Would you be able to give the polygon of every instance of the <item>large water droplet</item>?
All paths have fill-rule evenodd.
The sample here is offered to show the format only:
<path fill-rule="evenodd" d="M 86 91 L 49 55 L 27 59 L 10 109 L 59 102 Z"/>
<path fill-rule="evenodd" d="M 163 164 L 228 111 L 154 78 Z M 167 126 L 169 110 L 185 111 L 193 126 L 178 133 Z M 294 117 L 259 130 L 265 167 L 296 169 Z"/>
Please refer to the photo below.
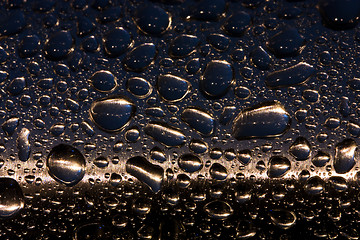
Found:
<path fill-rule="evenodd" d="M 7 87 L 7 90 L 11 95 L 16 96 L 21 94 L 26 86 L 26 81 L 24 77 L 17 77 L 12 80 Z"/>
<path fill-rule="evenodd" d="M 318 3 L 318 8 L 324 21 L 326 26 L 336 30 L 342 30 L 352 28 L 358 24 L 360 15 L 360 2 L 356 0 L 320 0 Z"/>
<path fill-rule="evenodd" d="M 146 160 L 146 158 L 139 156 L 135 157 L 133 157 L 129 159 L 126 163 L 126 172 L 137 178 L 137 179 L 146 184 L 153 190 L 151 191 L 158 192 L 161 188 L 161 187 L 163 179 L 164 171 L 160 166 L 152 164 Z"/>
<path fill-rule="evenodd" d="M 45 42 L 44 48 L 45 56 L 49 58 L 51 60 L 61 60 L 67 57 L 73 50 L 73 43 L 74 45 L 73 39 L 69 31 L 60 31 L 55 33 Z"/>
<path fill-rule="evenodd" d="M 240 140 L 254 138 L 276 137 L 282 135 L 290 127 L 291 119 L 289 114 L 282 105 L 278 102 L 266 102 L 254 106 L 254 107 L 243 110 L 236 118 L 233 125 L 232 130 L 232 134 L 236 139 Z"/>
<path fill-rule="evenodd" d="M 214 61 L 209 62 L 206 67 L 200 80 L 200 89 L 207 97 L 214 98 L 219 98 L 226 94 L 229 88 L 233 82 L 233 77 L 234 79 L 232 67 L 229 62 L 217 60 L 212 60 Z"/>
<path fill-rule="evenodd" d="M 14 215 L 20 211 L 24 206 L 24 202 L 25 202 L 22 190 L 18 183 L 18 182 L 11 178 L 0 178 L 0 217 L 3 218 L 10 217 Z"/>
<path fill-rule="evenodd" d="M 269 69 L 272 62 L 272 60 L 270 56 L 261 46 L 257 47 L 251 52 L 250 57 L 251 62 L 255 65 L 254 66 L 261 70 L 267 70 Z"/>
<path fill-rule="evenodd" d="M 305 41 L 304 37 L 300 35 L 296 28 L 287 27 L 282 30 L 281 31 L 270 38 L 267 43 L 267 47 L 278 57 L 285 57 L 298 55 L 302 51 L 304 47 Z"/>
<path fill-rule="evenodd" d="M 147 34 L 158 35 L 165 33 L 166 30 L 170 27 L 171 23 L 171 16 L 164 10 L 158 6 L 150 4 L 145 4 L 145 5 L 141 7 L 137 10 L 135 15 L 134 20 L 138 27 L 141 31 Z"/>
<path fill-rule="evenodd" d="M 182 78 L 169 74 L 165 74 L 167 75 L 161 75 L 158 77 L 157 84 L 157 88 L 160 95 L 164 100 L 171 102 L 176 102 L 181 100 L 186 96 L 189 91 L 191 86 L 189 82 L 186 80 Z"/>
<path fill-rule="evenodd" d="M 309 194 L 312 195 L 316 195 L 321 194 L 324 190 L 325 184 L 323 180 L 319 177 L 318 176 L 314 176 L 314 177 L 309 178 L 306 183 L 304 187 L 305 191 Z"/>
<path fill-rule="evenodd" d="M 0 36 L 10 36 L 17 33 L 21 32 L 22 30 L 26 25 L 26 20 L 23 11 L 19 10 L 12 10 L 14 11 L 10 11 L 8 16 L 6 16 L 3 12 L 0 22 Z"/>
<path fill-rule="evenodd" d="M 138 46 L 131 50 L 126 56 L 123 61 L 125 67 L 129 70 L 138 72 L 143 70 L 149 66 L 153 61 L 155 57 L 156 53 L 156 48 L 154 44 L 152 43 L 145 43 L 143 44 Z"/>
<path fill-rule="evenodd" d="M 61 144 L 54 147 L 50 152 L 47 159 L 47 166 L 49 174 L 56 180 L 69 186 L 72 186 L 76 184 L 81 181 L 85 173 L 85 166 L 86 164 L 85 159 L 81 152 L 75 148 L 69 145 Z"/>
<path fill-rule="evenodd" d="M 109 99 L 98 100 L 93 103 L 90 108 L 90 115 L 93 121 L 102 129 L 106 131 L 116 131 L 120 130 L 129 122 L 135 111 L 135 107 L 132 103 L 125 99 L 121 98 L 107 98 Z"/>
<path fill-rule="evenodd" d="M 312 159 L 312 164 L 313 162 L 314 166 L 318 167 L 322 167 L 326 165 L 330 160 L 330 155 L 328 153 L 321 151 L 319 151 Z"/>
<path fill-rule="evenodd" d="M 355 152 L 357 148 L 357 145 L 355 141 L 351 139 L 345 139 L 345 140 L 337 144 L 335 148 L 334 164 L 334 168 L 337 173 L 346 173 L 348 172 L 354 167 L 355 163 Z"/>
<path fill-rule="evenodd" d="M 299 161 L 303 161 L 309 158 L 310 156 L 311 150 L 310 143 L 303 137 L 298 137 L 290 147 L 289 149 L 289 153 L 297 160 Z"/>
<path fill-rule="evenodd" d="M 290 169 L 291 168 L 291 164 L 289 160 L 285 157 L 279 156 L 274 156 L 270 158 L 269 165 L 268 176 L 272 178 L 276 178 L 284 176 Z"/>
<path fill-rule="evenodd" d="M 243 11 L 236 12 L 238 13 L 232 15 L 226 19 L 222 27 L 229 35 L 236 36 L 236 37 L 241 36 L 245 33 L 250 26 L 251 20 L 251 18 L 249 14 Z"/>
<path fill-rule="evenodd" d="M 211 167 L 209 171 L 212 178 L 216 180 L 222 180 L 226 179 L 228 175 L 227 170 L 224 166 L 218 163 L 214 163 Z"/>
<path fill-rule="evenodd" d="M 169 52 L 173 57 L 177 57 L 181 58 L 191 54 L 195 49 L 199 42 L 199 39 L 195 36 L 191 35 L 187 35 L 183 34 L 178 36 L 171 42 Z"/>
<path fill-rule="evenodd" d="M 106 53 L 110 56 L 113 57 L 117 57 L 124 53 L 131 46 L 132 42 L 131 36 L 125 29 L 121 28 L 116 28 L 106 33 L 103 39 L 104 48 Z"/>
<path fill-rule="evenodd" d="M 10 118 L 3 123 L 2 126 L 3 131 L 5 132 L 7 136 L 11 136 L 15 131 L 15 130 L 19 124 L 19 118 L 15 117 L 11 117 L 13 118 Z"/>
<path fill-rule="evenodd" d="M 94 73 L 89 79 L 91 83 L 95 89 L 101 92 L 110 92 L 114 90 L 115 89 L 117 85 L 116 78 L 110 71 L 101 70 Z"/>

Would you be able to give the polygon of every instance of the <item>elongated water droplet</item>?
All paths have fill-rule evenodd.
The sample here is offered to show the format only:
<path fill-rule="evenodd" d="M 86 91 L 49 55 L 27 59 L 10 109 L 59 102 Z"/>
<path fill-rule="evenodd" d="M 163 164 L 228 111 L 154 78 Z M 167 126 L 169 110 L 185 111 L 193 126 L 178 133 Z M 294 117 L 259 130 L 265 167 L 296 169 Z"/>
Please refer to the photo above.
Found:
<path fill-rule="evenodd" d="M 150 123 L 145 126 L 144 130 L 146 134 L 150 136 L 155 140 L 165 145 L 166 146 L 172 147 L 179 146 L 185 143 L 186 139 L 185 135 L 180 131 L 174 128 L 164 125 L 166 124 L 158 123 Z"/>
<path fill-rule="evenodd" d="M 215 201 L 208 203 L 204 206 L 204 210 L 210 217 L 215 219 L 222 220 L 226 219 L 230 216 L 232 215 L 233 211 L 232 207 L 226 202 L 222 201 Z"/>
<path fill-rule="evenodd" d="M 20 160 L 22 161 L 26 161 L 29 159 L 30 153 L 30 145 L 29 138 L 30 132 L 27 128 L 23 128 L 20 132 L 17 141 L 18 155 Z"/>
<path fill-rule="evenodd" d="M 163 180 L 164 170 L 159 166 L 152 164 L 146 160 L 146 158 L 139 156 L 131 158 L 126 162 L 126 172 L 137 178 L 137 179 L 146 184 L 153 190 L 151 191 L 158 192 L 161 188 L 162 182 Z"/>
<path fill-rule="evenodd" d="M 189 125 L 189 126 L 205 136 L 211 135 L 213 133 L 215 125 L 215 122 L 212 116 L 206 112 L 196 108 L 188 108 L 183 111 L 181 115 L 181 119 Z"/>
<path fill-rule="evenodd" d="M 267 75 L 265 81 L 266 85 L 271 88 L 282 88 L 297 85 L 303 83 L 311 77 L 315 72 L 315 68 L 312 66 L 304 62 L 302 62 L 288 68 L 273 72 Z"/>
<path fill-rule="evenodd" d="M 255 138 L 259 138 L 276 137 L 282 135 L 290 127 L 291 119 L 289 114 L 282 105 L 278 102 L 266 102 L 244 110 L 235 118 L 232 130 L 232 134 L 235 138 L 239 140 Z"/>
<path fill-rule="evenodd" d="M 337 173 L 346 173 L 348 172 L 354 167 L 355 163 L 355 152 L 357 148 L 357 145 L 355 141 L 351 139 L 347 139 L 343 141 L 336 145 L 335 150 L 334 164 L 334 168 Z"/>
<path fill-rule="evenodd" d="M 199 157 L 196 156 L 192 154 L 184 154 L 179 158 L 178 163 L 179 167 L 186 172 L 191 173 L 196 172 L 202 169 L 203 165 L 203 164 Z"/>
<path fill-rule="evenodd" d="M 295 225 L 296 219 L 297 219 L 295 213 L 291 211 L 287 210 L 277 209 L 269 211 L 269 215 L 273 224 L 283 229 L 288 229 Z"/>

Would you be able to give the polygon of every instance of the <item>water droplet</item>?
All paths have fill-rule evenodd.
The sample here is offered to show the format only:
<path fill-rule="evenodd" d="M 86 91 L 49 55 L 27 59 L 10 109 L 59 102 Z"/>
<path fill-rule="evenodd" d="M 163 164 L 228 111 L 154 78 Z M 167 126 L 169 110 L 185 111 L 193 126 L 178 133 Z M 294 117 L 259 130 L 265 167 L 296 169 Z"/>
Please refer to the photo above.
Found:
<path fill-rule="evenodd" d="M 222 112 L 219 118 L 219 123 L 223 125 L 227 125 L 231 123 L 235 117 L 236 111 L 237 110 L 236 106 L 228 106 L 224 107 Z"/>
<path fill-rule="evenodd" d="M 56 180 L 69 186 L 72 186 L 76 184 L 81 181 L 85 173 L 85 166 L 86 164 L 85 159 L 80 151 L 73 147 L 65 144 L 61 144 L 54 147 L 50 152 L 48 156 L 46 164 L 48 169 L 49 174 Z"/>
<path fill-rule="evenodd" d="M 348 188 L 347 183 L 345 179 L 346 178 L 344 178 L 340 176 L 333 176 L 329 178 L 329 182 L 334 189 L 338 192 L 342 192 L 346 190 Z"/>
<path fill-rule="evenodd" d="M 178 58 L 182 58 L 189 55 L 193 52 L 194 52 L 199 42 L 199 40 L 196 36 L 183 34 L 178 36 L 171 42 L 169 52 L 171 56 Z"/>
<path fill-rule="evenodd" d="M 215 122 L 212 116 L 206 112 L 199 109 L 193 108 L 186 108 L 182 113 L 181 115 L 181 119 L 191 127 L 203 135 L 207 136 L 211 135 L 214 131 L 215 126 Z"/>
<path fill-rule="evenodd" d="M 201 170 L 203 166 L 203 164 L 199 157 L 196 156 L 192 154 L 183 154 L 178 160 L 178 164 L 180 168 L 184 171 L 189 173 L 193 173 Z"/>
<path fill-rule="evenodd" d="M 330 155 L 328 153 L 321 151 L 320 151 L 313 157 L 312 162 L 314 165 L 314 166 L 318 167 L 322 167 L 326 165 L 330 160 Z"/>
<path fill-rule="evenodd" d="M 175 102 L 180 101 L 189 93 L 191 85 L 188 81 L 182 78 L 169 74 L 165 74 L 167 75 L 160 75 L 157 80 L 157 89 L 159 93 L 160 96 L 165 100 L 169 102 Z"/>
<path fill-rule="evenodd" d="M 287 210 L 277 209 L 273 210 L 270 210 L 269 215 L 273 224 L 283 229 L 288 229 L 295 225 L 296 219 L 297 219 L 295 213 L 291 211 Z"/>
<path fill-rule="evenodd" d="M 13 216 L 17 214 L 20 210 L 24 208 L 24 204 L 25 202 L 22 190 L 18 183 L 18 182 L 11 178 L 0 178 L 0 216 L 1 218 L 5 218 Z"/>
<path fill-rule="evenodd" d="M 206 67 L 200 80 L 200 89 L 207 97 L 214 98 L 219 98 L 226 94 L 229 88 L 233 83 L 234 78 L 232 66 L 227 62 L 218 60 L 214 60 L 209 62 Z"/>
<path fill-rule="evenodd" d="M 354 166 L 355 164 L 355 152 L 357 148 L 357 145 L 355 141 L 351 139 L 346 139 L 336 145 L 335 149 L 334 164 L 334 168 L 336 172 L 341 174 L 349 172 Z"/>
<path fill-rule="evenodd" d="M 232 15 L 226 19 L 222 27 L 224 31 L 230 35 L 238 37 L 238 36 L 242 36 L 247 30 L 250 26 L 251 22 L 251 18 L 249 14 L 243 11 L 240 11 L 235 14 Z"/>
<path fill-rule="evenodd" d="M 157 51 L 155 45 L 152 43 L 144 43 L 132 49 L 126 56 L 123 61 L 124 65 L 126 69 L 132 71 L 139 72 L 143 70 L 149 66 L 153 61 L 156 55 Z"/>
<path fill-rule="evenodd" d="M 17 77 L 19 78 L 14 78 L 9 84 L 7 87 L 7 90 L 11 95 L 16 96 L 21 94 L 26 86 L 26 82 L 24 77 Z"/>
<path fill-rule="evenodd" d="M 232 130 L 232 134 L 235 138 L 239 140 L 255 138 L 261 138 L 274 137 L 281 136 L 290 127 L 291 119 L 289 114 L 282 105 L 278 102 L 265 102 L 244 110 L 235 118 Z"/>
<path fill-rule="evenodd" d="M 319 177 L 318 176 L 314 176 L 314 177 L 309 178 L 306 183 L 304 187 L 305 191 L 309 194 L 312 195 L 316 195 L 321 194 L 324 190 L 325 184 L 323 180 Z"/>
<path fill-rule="evenodd" d="M 224 0 L 203 0 L 199 2 L 194 6 L 190 8 L 191 13 L 191 17 L 201 21 L 214 21 L 218 19 L 222 14 L 225 10 L 226 4 Z"/>
<path fill-rule="evenodd" d="M 133 142 L 133 143 L 137 141 L 138 140 L 140 136 L 140 132 L 138 128 L 136 127 L 135 127 L 128 129 L 125 133 L 125 139 L 129 142 Z"/>
<path fill-rule="evenodd" d="M 77 25 L 77 32 L 78 36 L 82 37 L 86 36 L 86 35 L 91 33 L 96 27 L 96 25 L 88 18 L 84 16 L 82 16 L 78 18 Z"/>
<path fill-rule="evenodd" d="M 340 30 L 349 29 L 354 27 L 358 24 L 360 15 L 360 5 L 359 1 L 355 0 L 348 0 L 344 1 L 340 0 L 320 0 L 318 3 L 318 8 L 323 20 L 324 20 L 326 26 L 336 30 Z"/>
<path fill-rule="evenodd" d="M 161 167 L 150 163 L 144 157 L 138 156 L 136 157 L 130 158 L 126 163 L 126 172 L 137 178 L 139 180 L 149 186 L 154 192 L 158 192 L 161 188 L 162 183 L 163 179 L 164 171 Z"/>
<path fill-rule="evenodd" d="M 138 77 L 134 77 L 129 79 L 128 79 L 126 83 L 126 87 L 129 92 L 138 98 L 142 99 L 148 97 L 152 92 L 152 87 L 151 85 L 146 79 Z"/>
<path fill-rule="evenodd" d="M 131 119 L 135 111 L 135 107 L 132 103 L 125 99 L 121 98 L 109 98 L 107 99 L 98 100 L 91 104 L 90 111 L 90 115 L 92 119 L 96 124 L 97 126 L 106 131 L 118 131 L 122 129 Z"/>
<path fill-rule="evenodd" d="M 161 163 L 165 162 L 167 158 L 166 157 L 165 153 L 158 147 L 153 147 L 155 148 L 151 149 L 150 154 L 151 159 L 157 161 Z"/>
<path fill-rule="evenodd" d="M 165 145 L 166 146 L 172 147 L 179 146 L 185 143 L 186 139 L 185 135 L 180 131 L 179 130 L 172 127 L 170 127 L 162 123 L 150 123 L 145 126 L 144 130 L 146 134 L 150 136 L 155 140 Z"/>
<path fill-rule="evenodd" d="M 307 101 L 311 103 L 313 103 L 318 102 L 319 98 L 319 94 L 318 91 L 309 89 L 307 89 L 303 91 L 303 98 Z"/>
<path fill-rule="evenodd" d="M 271 88 L 282 88 L 297 85 L 303 83 L 307 80 L 314 74 L 315 74 L 315 68 L 312 66 L 304 62 L 302 62 L 288 68 L 273 72 L 267 75 L 265 81 L 266 85 Z"/>
<path fill-rule="evenodd" d="M 230 39 L 227 37 L 221 34 L 210 34 L 207 38 L 208 41 L 211 46 L 218 51 L 223 52 L 221 51 L 225 51 L 228 48 L 230 43 Z"/>
<path fill-rule="evenodd" d="M 268 48 L 278 57 L 284 57 L 295 56 L 301 53 L 301 52 L 305 46 L 304 47 L 305 42 L 305 38 L 301 35 L 299 33 L 296 28 L 287 27 L 282 30 L 270 38 L 266 43 Z"/>
<path fill-rule="evenodd" d="M 104 24 L 114 22 L 116 21 L 120 18 L 121 14 L 121 10 L 122 10 L 120 6 L 116 6 L 112 7 L 105 9 L 98 15 L 97 20 L 99 23 Z"/>
<path fill-rule="evenodd" d="M 218 163 L 214 163 L 211 167 L 209 171 L 212 178 L 218 180 L 222 180 L 226 179 L 228 175 L 227 170 L 224 166 Z"/>
<path fill-rule="evenodd" d="M 15 34 L 21 32 L 24 27 L 25 27 L 27 23 L 23 11 L 19 10 L 15 10 L 8 12 L 11 13 L 7 16 L 3 13 L 1 18 L 0 31 L 0 35 L 3 36 L 10 36 Z"/>
<path fill-rule="evenodd" d="M 125 29 L 121 28 L 116 28 L 106 33 L 103 39 L 103 43 L 105 51 L 109 56 L 113 57 L 117 57 L 125 53 L 132 44 L 132 40 L 131 36 Z"/>
<path fill-rule="evenodd" d="M 191 179 L 190 178 L 187 174 L 180 174 L 178 175 L 177 176 L 177 185 L 182 188 L 187 188 L 190 184 Z"/>
<path fill-rule="evenodd" d="M 11 136 L 15 131 L 15 130 L 19 124 L 19 118 L 15 117 L 11 117 L 13 118 L 10 118 L 3 123 L 2 126 L 3 131 L 5 132 L 7 136 Z"/>
<path fill-rule="evenodd" d="M 19 53 L 20 57 L 25 58 L 31 57 L 35 56 L 39 49 L 40 45 L 40 40 L 38 36 L 36 35 L 27 35 L 23 37 L 19 45 Z"/>
<path fill-rule="evenodd" d="M 94 160 L 93 164 L 94 162 L 94 165 L 100 168 L 106 168 L 108 166 L 109 162 L 109 161 L 106 157 L 102 156 L 98 157 Z"/>
<path fill-rule="evenodd" d="M 135 22 L 138 28 L 143 32 L 147 34 L 156 35 L 160 35 L 166 32 L 169 28 L 171 24 L 171 16 L 164 10 L 158 6 L 151 4 L 146 4 L 143 6 L 139 7 L 136 12 L 134 19 Z"/>
<path fill-rule="evenodd" d="M 311 149 L 310 144 L 305 137 L 298 137 L 290 147 L 289 149 L 289 153 L 298 161 L 303 161 L 309 158 L 311 153 Z"/>
<path fill-rule="evenodd" d="M 291 167 L 291 163 L 290 162 L 286 157 L 278 156 L 272 156 L 269 161 L 269 165 L 268 176 L 272 178 L 278 178 L 283 176 L 289 171 Z"/>
<path fill-rule="evenodd" d="M 238 159 L 241 163 L 245 165 L 249 164 L 252 158 L 251 153 L 251 151 L 247 149 L 243 150 L 240 150 L 238 153 Z"/>
<path fill-rule="evenodd" d="M 252 63 L 256 67 L 261 70 L 267 70 L 269 69 L 272 62 L 272 60 L 269 54 L 260 46 L 258 47 L 256 47 L 250 54 L 250 59 Z"/>
<path fill-rule="evenodd" d="M 66 31 L 60 31 L 55 33 L 45 42 L 44 49 L 45 56 L 49 58 L 51 60 L 61 60 L 65 58 L 74 50 L 73 47 L 74 42 L 70 32 Z"/>
<path fill-rule="evenodd" d="M 212 218 L 220 220 L 224 220 L 226 219 L 233 214 L 233 210 L 231 206 L 226 202 L 222 201 L 214 201 L 207 203 L 204 207 L 204 211 Z"/>
<path fill-rule="evenodd" d="M 190 150 L 191 150 L 195 153 L 200 154 L 205 153 L 207 151 L 207 147 L 206 143 L 200 140 L 193 140 L 195 139 L 191 140 L 190 144 L 189 145 Z"/>
<path fill-rule="evenodd" d="M 23 128 L 20 132 L 18 136 L 17 141 L 18 155 L 20 160 L 22 161 L 26 161 L 29 159 L 30 153 L 30 145 L 29 138 L 30 132 L 27 128 Z"/>
<path fill-rule="evenodd" d="M 94 73 L 89 79 L 91 83 L 95 89 L 101 92 L 109 92 L 113 91 L 116 87 L 117 86 L 116 77 L 109 71 L 102 70 Z"/>

